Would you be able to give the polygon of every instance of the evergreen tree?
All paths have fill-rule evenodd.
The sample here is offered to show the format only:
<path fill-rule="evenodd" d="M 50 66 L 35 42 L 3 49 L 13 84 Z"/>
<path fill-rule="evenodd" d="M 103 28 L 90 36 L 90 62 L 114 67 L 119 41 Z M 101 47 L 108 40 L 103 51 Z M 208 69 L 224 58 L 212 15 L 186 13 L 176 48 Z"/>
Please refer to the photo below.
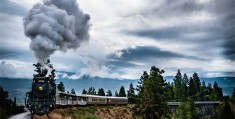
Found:
<path fill-rule="evenodd" d="M 107 93 L 106 96 L 112 96 L 112 92 L 109 90 L 105 93 Z"/>
<path fill-rule="evenodd" d="M 182 102 L 181 103 L 178 109 L 177 110 L 176 118 L 179 119 L 199 119 L 199 115 L 198 114 L 199 110 L 192 99 L 189 98 Z"/>
<path fill-rule="evenodd" d="M 207 90 L 208 92 L 204 79 L 201 86 L 201 90 L 200 88 L 201 92 L 200 97 L 201 97 L 201 101 L 206 101 L 206 96 Z"/>
<path fill-rule="evenodd" d="M 105 92 L 104 92 L 103 88 L 99 88 L 101 89 L 98 89 L 98 95 L 101 96 L 105 96 Z"/>
<path fill-rule="evenodd" d="M 189 96 L 191 97 L 195 95 L 196 95 L 197 92 L 196 87 L 194 81 L 192 77 L 190 77 L 189 86 Z"/>
<path fill-rule="evenodd" d="M 124 86 L 121 86 L 118 96 L 121 97 L 126 97 L 125 89 Z"/>
<path fill-rule="evenodd" d="M 132 82 L 129 86 L 128 95 L 127 93 L 128 101 L 130 104 L 134 104 L 135 102 L 135 94 L 133 85 Z"/>
<path fill-rule="evenodd" d="M 0 86 L 0 107 L 6 108 L 7 104 L 7 99 L 9 95 L 8 96 L 8 91 L 5 91 L 1 85 Z"/>
<path fill-rule="evenodd" d="M 169 84 L 171 83 L 169 82 L 167 83 L 166 84 L 166 94 L 165 92 L 166 100 L 170 101 L 168 100 L 174 100 L 174 96 L 173 85 Z"/>
<path fill-rule="evenodd" d="M 203 79 L 202 86 L 202 87 L 206 87 L 205 82 Z"/>
<path fill-rule="evenodd" d="M 218 89 L 218 85 L 216 81 L 215 80 L 213 87 L 215 90 Z"/>
<path fill-rule="evenodd" d="M 96 92 L 94 87 L 90 87 L 88 90 L 87 94 L 90 95 L 96 95 Z"/>
<path fill-rule="evenodd" d="M 189 89 L 188 90 L 189 84 L 189 80 L 187 74 L 185 73 L 183 77 L 184 85 L 183 83 L 184 91 L 184 96 L 187 97 L 190 95 L 188 93 L 190 92 L 188 91 Z"/>
<path fill-rule="evenodd" d="M 197 73 L 196 72 L 192 75 L 194 76 L 192 77 L 194 81 L 196 93 L 195 98 L 196 100 L 200 100 L 201 99 L 200 96 L 201 91 L 200 88 L 201 90 L 201 85 L 200 78 L 199 78 Z"/>
<path fill-rule="evenodd" d="M 151 66 L 150 75 L 148 76 L 146 76 L 146 71 L 141 77 L 140 81 L 139 85 L 140 84 L 137 88 L 139 93 L 140 99 L 140 104 L 136 106 L 139 110 L 135 113 L 139 113 L 144 119 L 158 119 L 166 117 L 166 116 L 168 113 L 168 107 L 166 101 L 165 92 L 166 94 L 165 85 L 165 79 L 164 81 L 162 74 L 165 72 L 154 66 L 152 68 Z"/>
<path fill-rule="evenodd" d="M 72 88 L 70 93 L 72 94 L 76 94 L 76 93 L 74 88 Z"/>
<path fill-rule="evenodd" d="M 184 93 L 185 95 L 185 82 L 184 82 L 180 71 L 179 69 L 176 75 L 174 80 L 173 78 L 175 86 L 175 99 L 178 100 L 185 97 Z"/>
<path fill-rule="evenodd" d="M 222 88 L 219 87 L 216 81 L 215 80 L 213 87 L 215 91 L 215 93 L 217 97 L 218 100 L 223 100 L 223 95 Z"/>
<path fill-rule="evenodd" d="M 137 101 L 139 104 L 143 102 L 142 98 L 143 96 L 143 89 L 144 83 L 143 82 L 144 80 L 148 80 L 149 75 L 148 74 L 146 71 L 144 71 L 142 77 L 141 75 L 140 81 L 138 81 L 139 86 L 138 84 L 136 90 L 138 92 L 137 97 Z"/>
<path fill-rule="evenodd" d="M 83 88 L 82 94 L 87 94 L 87 91 L 84 89 Z"/>
<path fill-rule="evenodd" d="M 234 97 L 235 99 L 235 87 L 233 90 L 232 97 Z"/>
<path fill-rule="evenodd" d="M 206 92 L 206 101 L 215 101 L 216 99 L 216 94 L 213 88 L 212 87 L 211 83 L 208 83 L 207 87 L 205 88 L 207 89 Z"/>
<path fill-rule="evenodd" d="M 63 82 L 60 82 L 57 87 L 59 91 L 64 92 L 65 92 L 65 88 Z"/>

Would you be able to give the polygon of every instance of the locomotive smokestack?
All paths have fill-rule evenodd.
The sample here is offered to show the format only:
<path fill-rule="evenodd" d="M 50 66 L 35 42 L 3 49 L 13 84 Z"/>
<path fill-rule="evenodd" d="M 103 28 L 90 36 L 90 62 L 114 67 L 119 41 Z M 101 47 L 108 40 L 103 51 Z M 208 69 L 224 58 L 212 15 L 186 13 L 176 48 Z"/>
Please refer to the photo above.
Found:
<path fill-rule="evenodd" d="M 90 18 L 88 14 L 84 14 L 78 7 L 76 0 L 45 0 L 42 4 L 38 4 L 34 5 L 25 18 L 23 19 L 24 23 L 24 29 L 25 35 L 31 39 L 30 49 L 33 50 L 38 62 L 43 63 L 49 58 L 51 54 L 58 50 L 66 52 L 69 49 L 75 49 L 79 47 L 82 42 L 89 40 L 89 33 L 88 33 L 90 26 L 89 20 Z"/>

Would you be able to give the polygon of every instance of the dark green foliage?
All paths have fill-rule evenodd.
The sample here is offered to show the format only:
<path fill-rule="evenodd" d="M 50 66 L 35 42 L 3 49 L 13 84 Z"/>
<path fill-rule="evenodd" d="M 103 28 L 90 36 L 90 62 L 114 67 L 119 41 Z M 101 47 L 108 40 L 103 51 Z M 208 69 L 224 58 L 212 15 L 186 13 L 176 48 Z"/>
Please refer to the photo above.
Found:
<path fill-rule="evenodd" d="M 197 92 L 195 83 L 192 77 L 190 77 L 189 86 L 189 96 L 193 96 L 196 95 Z"/>
<path fill-rule="evenodd" d="M 90 95 L 96 95 L 96 92 L 94 87 L 90 87 L 88 90 L 87 94 Z"/>
<path fill-rule="evenodd" d="M 2 87 L 0 84 L 0 109 L 1 107 L 6 108 L 7 104 L 8 92 L 9 91 L 5 91 Z"/>
<path fill-rule="evenodd" d="M 22 108 L 12 108 L 10 107 L 15 107 L 17 106 L 15 101 L 14 101 L 10 99 L 8 99 L 8 91 L 5 91 L 1 85 L 0 86 L 0 119 L 3 119 L 11 115 L 13 115 L 19 113 L 24 112 L 24 109 Z"/>
<path fill-rule="evenodd" d="M 166 90 L 166 94 L 165 92 L 166 100 L 171 101 L 169 100 L 174 100 L 174 93 L 173 86 L 174 88 L 173 83 L 171 85 L 170 82 L 169 82 L 167 83 L 166 84 L 166 88 L 165 86 Z"/>
<path fill-rule="evenodd" d="M 233 119 L 233 113 L 229 104 L 226 100 L 225 103 L 224 107 L 222 111 L 222 114 L 220 119 Z"/>
<path fill-rule="evenodd" d="M 105 92 L 104 92 L 103 88 L 99 88 L 101 89 L 98 89 L 98 95 L 101 96 L 105 96 Z"/>
<path fill-rule="evenodd" d="M 177 110 L 176 118 L 179 119 L 199 119 L 199 115 L 198 114 L 199 110 L 198 107 L 197 107 L 192 99 L 189 98 L 181 102 L 181 104 Z"/>
<path fill-rule="evenodd" d="M 183 78 L 184 84 L 183 83 L 185 93 L 184 91 L 185 94 L 183 95 L 186 97 L 188 97 L 189 93 L 188 91 L 189 85 L 189 80 L 187 74 L 184 74 Z"/>
<path fill-rule="evenodd" d="M 200 100 L 201 98 L 200 97 L 201 89 L 201 85 L 200 78 L 199 78 L 197 73 L 196 72 L 193 74 L 193 78 L 192 76 L 195 86 L 196 87 L 194 87 L 196 91 L 196 95 L 194 95 L 194 100 Z"/>
<path fill-rule="evenodd" d="M 72 94 L 76 94 L 76 93 L 74 88 L 72 88 L 70 93 Z"/>
<path fill-rule="evenodd" d="M 139 103 L 136 107 L 136 114 L 139 114 L 142 118 L 147 119 L 158 119 L 166 117 L 166 116 L 168 113 L 168 107 L 166 101 L 166 97 L 165 95 L 166 91 L 165 87 L 166 85 L 165 80 L 164 80 L 162 75 L 164 72 L 164 71 L 159 69 L 154 66 L 152 67 L 151 68 L 149 76 L 145 71 L 141 77 L 139 84 L 137 87 L 138 95 L 139 99 Z"/>
<path fill-rule="evenodd" d="M 129 85 L 129 90 L 126 92 L 128 92 L 127 95 L 129 104 L 133 104 L 136 103 L 135 98 L 136 96 L 134 90 L 135 90 L 132 83 Z"/>
<path fill-rule="evenodd" d="M 65 92 L 65 88 L 63 82 L 60 82 L 57 87 L 59 91 L 64 92 Z"/>
<path fill-rule="evenodd" d="M 126 94 L 124 86 L 121 86 L 118 96 L 121 97 L 126 97 Z"/>
<path fill-rule="evenodd" d="M 216 81 L 215 80 L 213 87 L 215 91 L 215 93 L 217 97 L 218 100 L 223 100 L 223 95 L 222 88 L 219 87 Z"/>
<path fill-rule="evenodd" d="M 184 81 L 180 71 L 179 69 L 176 75 L 174 80 L 173 78 L 175 86 L 175 99 L 178 100 L 182 98 L 185 98 L 185 92 L 186 94 L 185 87 L 185 81 Z"/>
<path fill-rule="evenodd" d="M 235 87 L 232 94 L 232 98 L 233 96 L 235 99 Z"/>
<path fill-rule="evenodd" d="M 82 94 L 87 94 L 87 91 L 84 89 L 83 88 Z"/>
<path fill-rule="evenodd" d="M 107 93 L 106 96 L 112 96 L 112 92 L 109 90 L 105 93 Z"/>

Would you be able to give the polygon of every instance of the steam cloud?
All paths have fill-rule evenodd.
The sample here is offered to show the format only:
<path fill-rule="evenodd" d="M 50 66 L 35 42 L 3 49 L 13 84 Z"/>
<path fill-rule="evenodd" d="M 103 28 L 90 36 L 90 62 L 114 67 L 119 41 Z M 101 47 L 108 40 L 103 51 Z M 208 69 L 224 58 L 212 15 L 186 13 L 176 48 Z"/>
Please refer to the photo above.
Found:
<path fill-rule="evenodd" d="M 24 29 L 25 35 L 31 38 L 30 49 L 33 50 L 39 62 L 45 62 L 49 58 L 51 54 L 58 50 L 62 51 L 66 51 L 69 49 L 75 49 L 79 47 L 82 42 L 89 40 L 89 32 L 90 24 L 89 22 L 90 18 L 88 14 L 84 14 L 78 7 L 76 0 L 48 0 L 43 2 L 43 4 L 35 4 L 24 19 Z"/>

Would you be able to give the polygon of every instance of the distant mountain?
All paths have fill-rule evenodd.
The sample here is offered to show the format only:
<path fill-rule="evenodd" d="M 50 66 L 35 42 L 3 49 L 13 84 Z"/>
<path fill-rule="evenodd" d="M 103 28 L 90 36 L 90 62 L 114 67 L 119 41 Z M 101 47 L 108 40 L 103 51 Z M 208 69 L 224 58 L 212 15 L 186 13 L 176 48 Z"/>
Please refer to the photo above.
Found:
<path fill-rule="evenodd" d="M 75 80 L 74 80 L 67 78 L 60 78 L 56 80 L 56 83 L 63 82 L 65 86 L 66 91 L 69 90 L 69 91 L 73 88 L 75 89 L 76 93 L 77 94 L 81 94 L 82 90 L 84 89 L 88 90 L 89 87 L 93 86 L 97 91 L 98 89 L 99 88 L 104 88 L 105 92 L 108 90 L 111 90 L 113 95 L 115 94 L 115 90 L 119 92 L 120 86 L 124 86 L 127 91 L 129 87 L 130 82 L 131 84 L 132 82 L 135 87 L 137 85 L 139 80 L 130 80 L 126 79 L 124 80 L 108 78 L 92 77 L 88 76 L 84 76 L 80 78 Z M 19 98 L 19 102 L 22 103 L 24 102 L 25 94 L 28 91 L 30 91 L 32 80 L 30 79 L 22 79 L 4 78 L 0 78 L 0 85 L 4 87 L 3 88 L 9 92 L 9 94 L 10 98 L 17 97 L 18 100 Z M 204 80 L 206 84 L 211 83 L 213 87 L 215 80 L 218 84 L 223 90 L 224 95 L 231 95 L 233 90 L 234 87 L 235 89 L 235 77 L 216 77 L 212 78 L 200 78 L 202 83 L 203 79 Z M 174 77 L 170 76 L 171 77 L 165 77 L 166 81 L 172 82 Z M 69 75 L 73 75 L 72 73 Z"/>

